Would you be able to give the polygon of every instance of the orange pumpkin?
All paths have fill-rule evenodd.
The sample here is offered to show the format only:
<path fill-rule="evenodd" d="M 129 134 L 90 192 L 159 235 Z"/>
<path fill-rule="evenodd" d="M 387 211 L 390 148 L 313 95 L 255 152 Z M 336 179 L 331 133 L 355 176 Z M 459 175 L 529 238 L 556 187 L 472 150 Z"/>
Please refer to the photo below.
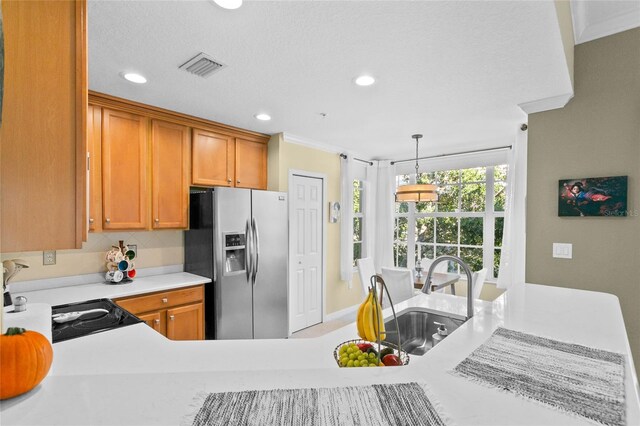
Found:
<path fill-rule="evenodd" d="M 53 351 L 51 344 L 42 334 L 34 331 L 27 331 L 22 328 L 9 328 L 6 334 L 0 336 L 0 400 L 14 397 L 29 391 L 39 384 L 46 376 L 52 363 Z"/>

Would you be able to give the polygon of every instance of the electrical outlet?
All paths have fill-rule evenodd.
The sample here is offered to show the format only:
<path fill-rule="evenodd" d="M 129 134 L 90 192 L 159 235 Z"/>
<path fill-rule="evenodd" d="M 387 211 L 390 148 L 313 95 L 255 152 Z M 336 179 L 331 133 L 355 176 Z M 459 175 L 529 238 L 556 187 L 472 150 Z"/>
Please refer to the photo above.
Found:
<path fill-rule="evenodd" d="M 44 251 L 43 254 L 43 265 L 55 265 L 56 263 L 56 251 Z"/>

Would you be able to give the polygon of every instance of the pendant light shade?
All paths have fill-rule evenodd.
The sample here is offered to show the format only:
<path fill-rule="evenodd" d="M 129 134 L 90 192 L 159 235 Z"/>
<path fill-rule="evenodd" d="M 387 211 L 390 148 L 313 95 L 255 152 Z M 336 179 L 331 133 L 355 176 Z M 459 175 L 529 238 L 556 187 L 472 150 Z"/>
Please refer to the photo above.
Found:
<path fill-rule="evenodd" d="M 422 138 L 422 134 L 416 134 L 411 136 L 416 140 L 416 163 L 415 167 L 416 173 L 415 184 L 409 184 L 398 186 L 395 196 L 395 202 L 438 202 L 437 186 L 432 184 L 417 184 L 419 175 L 418 150 L 419 139 Z"/>

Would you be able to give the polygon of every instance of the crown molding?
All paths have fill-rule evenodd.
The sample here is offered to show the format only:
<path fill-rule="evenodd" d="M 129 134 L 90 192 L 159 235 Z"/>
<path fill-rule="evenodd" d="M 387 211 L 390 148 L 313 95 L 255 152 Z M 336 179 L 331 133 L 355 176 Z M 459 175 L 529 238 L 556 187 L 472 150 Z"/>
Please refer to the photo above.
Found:
<path fill-rule="evenodd" d="M 348 150 L 332 145 L 317 141 L 307 138 L 291 134 L 292 133 L 282 132 L 282 140 L 285 142 L 303 146 L 331 153 L 335 153 L 337 154 L 346 152 Z"/>
<path fill-rule="evenodd" d="M 563 108 L 574 96 L 573 92 L 565 94 L 524 103 L 517 105 L 527 114 L 531 114 L 550 110 Z"/>
<path fill-rule="evenodd" d="M 612 13 L 602 19 L 593 19 L 588 10 L 590 2 L 582 0 L 571 0 L 571 6 L 573 22 L 575 43 L 576 45 L 611 35 L 634 28 L 640 27 L 640 3 L 628 2 L 622 2 L 633 7 L 621 11 Z M 615 7 L 617 2 L 611 2 L 611 7 Z"/>

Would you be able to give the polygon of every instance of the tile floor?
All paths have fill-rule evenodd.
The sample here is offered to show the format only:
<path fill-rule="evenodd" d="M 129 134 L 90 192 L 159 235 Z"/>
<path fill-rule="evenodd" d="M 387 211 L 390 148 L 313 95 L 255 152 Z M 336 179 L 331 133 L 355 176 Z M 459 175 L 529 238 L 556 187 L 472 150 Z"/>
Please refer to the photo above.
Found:
<path fill-rule="evenodd" d="M 356 318 L 356 313 L 355 311 L 342 317 L 306 328 L 292 334 L 291 338 L 315 338 L 323 335 L 354 322 Z"/>

